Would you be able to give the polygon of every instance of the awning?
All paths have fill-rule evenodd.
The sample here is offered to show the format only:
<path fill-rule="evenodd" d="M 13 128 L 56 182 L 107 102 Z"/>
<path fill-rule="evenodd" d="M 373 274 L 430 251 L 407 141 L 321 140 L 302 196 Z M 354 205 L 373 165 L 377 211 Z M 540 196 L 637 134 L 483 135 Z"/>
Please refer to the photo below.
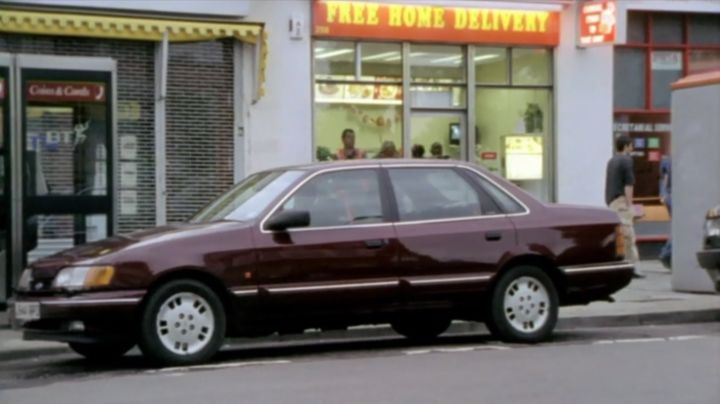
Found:
<path fill-rule="evenodd" d="M 163 33 L 167 32 L 169 42 L 193 42 L 227 38 L 234 38 L 240 41 L 259 46 L 259 76 L 260 86 L 259 95 L 263 94 L 267 56 L 267 36 L 262 24 L 238 22 L 197 21 L 126 16 L 117 16 L 7 9 L 0 7 L 0 32 L 20 33 L 29 34 L 121 39 L 144 41 L 162 41 Z"/>

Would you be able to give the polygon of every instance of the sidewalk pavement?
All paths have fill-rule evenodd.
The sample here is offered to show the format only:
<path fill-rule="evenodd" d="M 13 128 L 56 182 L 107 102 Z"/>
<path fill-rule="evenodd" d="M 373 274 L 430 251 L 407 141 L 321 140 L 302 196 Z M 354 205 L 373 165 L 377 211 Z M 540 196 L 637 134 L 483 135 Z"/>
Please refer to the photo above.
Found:
<path fill-rule="evenodd" d="M 639 266 L 640 271 L 647 276 L 643 279 L 636 279 L 627 287 L 614 295 L 615 302 L 596 302 L 586 306 L 574 306 L 561 309 L 558 329 L 568 329 L 586 327 L 604 327 L 720 321 L 720 294 L 706 294 L 678 293 L 671 290 L 671 274 L 656 261 L 642 261 Z M 52 354 L 67 353 L 68 349 L 65 344 L 40 341 L 22 341 L 20 333 L 9 328 L 7 312 L 0 312 L 0 361 L 20 359 Z M 276 336 L 253 340 L 257 342 L 270 342 L 307 341 L 319 339 L 348 339 L 368 337 L 387 337 L 395 334 L 387 325 L 353 327 L 346 331 L 333 331 L 322 333 L 311 332 L 300 335 Z M 458 321 L 453 323 L 447 334 L 483 333 L 487 332 L 483 324 Z"/>

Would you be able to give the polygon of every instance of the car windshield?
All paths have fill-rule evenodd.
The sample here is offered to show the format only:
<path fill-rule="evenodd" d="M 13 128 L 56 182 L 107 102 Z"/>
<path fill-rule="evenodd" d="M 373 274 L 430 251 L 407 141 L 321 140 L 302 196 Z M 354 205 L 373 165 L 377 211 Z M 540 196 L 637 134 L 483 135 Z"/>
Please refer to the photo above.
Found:
<path fill-rule="evenodd" d="M 223 220 L 246 221 L 254 219 L 277 197 L 302 175 L 302 171 L 268 171 L 255 174 L 247 178 L 209 204 L 191 219 L 190 223 L 205 223 Z"/>

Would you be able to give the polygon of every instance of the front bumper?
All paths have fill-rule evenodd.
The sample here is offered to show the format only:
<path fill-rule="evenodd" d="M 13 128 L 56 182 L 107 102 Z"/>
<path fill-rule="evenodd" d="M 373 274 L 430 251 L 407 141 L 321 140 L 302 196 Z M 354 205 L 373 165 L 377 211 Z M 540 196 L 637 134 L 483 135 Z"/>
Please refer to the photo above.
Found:
<path fill-rule="evenodd" d="M 702 268 L 706 270 L 712 279 L 715 285 L 716 290 L 720 293 L 720 249 L 710 249 L 706 250 L 698 251 L 697 256 L 698 262 Z"/>
<path fill-rule="evenodd" d="M 80 293 L 71 296 L 65 295 L 41 295 L 19 294 L 14 301 L 9 302 L 9 311 L 11 324 L 15 329 L 22 330 L 24 339 L 47 340 L 69 342 L 88 342 L 106 340 L 126 339 L 133 335 L 138 323 L 137 315 L 139 307 L 145 294 L 145 290 L 129 290 L 127 291 L 111 291 Z"/>

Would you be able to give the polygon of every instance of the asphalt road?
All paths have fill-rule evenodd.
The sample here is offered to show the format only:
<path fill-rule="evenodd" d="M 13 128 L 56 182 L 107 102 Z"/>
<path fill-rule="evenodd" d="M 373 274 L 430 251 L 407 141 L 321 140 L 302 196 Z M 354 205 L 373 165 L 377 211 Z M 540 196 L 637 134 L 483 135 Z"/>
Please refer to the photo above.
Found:
<path fill-rule="evenodd" d="M 283 344 L 234 346 L 226 350 L 211 364 L 187 368 L 149 369 L 138 355 L 130 355 L 118 363 L 100 366 L 87 364 L 71 354 L 0 363 L 0 404 L 43 403 L 150 403 L 159 404 L 240 402 L 245 403 L 637 403 L 720 403 L 720 323 L 680 325 L 571 330 L 558 333 L 552 342 L 533 346 L 500 344 L 484 335 L 441 338 L 432 345 L 413 345 L 402 339 L 317 340 Z"/>

